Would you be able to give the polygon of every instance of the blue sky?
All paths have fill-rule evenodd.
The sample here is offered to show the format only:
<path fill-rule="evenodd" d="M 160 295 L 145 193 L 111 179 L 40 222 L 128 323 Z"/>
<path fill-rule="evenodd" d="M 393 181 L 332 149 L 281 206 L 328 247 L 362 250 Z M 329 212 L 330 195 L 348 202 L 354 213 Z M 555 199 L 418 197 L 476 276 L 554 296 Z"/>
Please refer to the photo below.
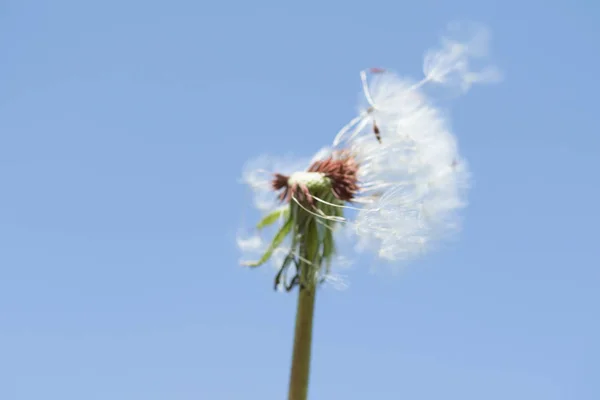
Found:
<path fill-rule="evenodd" d="M 243 219 L 253 218 L 248 192 L 237 182 L 246 159 L 264 153 L 309 155 L 332 138 L 338 128 L 354 114 L 359 89 L 358 70 L 381 65 L 419 78 L 423 52 L 436 43 L 447 22 L 462 18 L 482 22 L 493 31 L 492 56 L 507 77 L 499 86 L 477 87 L 451 104 L 453 128 L 475 177 L 463 232 L 455 243 L 407 267 L 398 275 L 371 272 L 360 264 L 349 272 L 349 290 L 322 290 L 318 296 L 311 389 L 311 399 L 510 400 L 600 399 L 599 246 L 598 124 L 599 5 L 589 1 L 375 1 L 285 2 L 111 1 L 100 2 L 7 0 L 0 3 L 0 398 L 4 400 L 157 399 L 282 399 L 286 395 L 296 296 L 272 292 L 272 270 L 247 271 L 239 266 L 234 237 Z"/>

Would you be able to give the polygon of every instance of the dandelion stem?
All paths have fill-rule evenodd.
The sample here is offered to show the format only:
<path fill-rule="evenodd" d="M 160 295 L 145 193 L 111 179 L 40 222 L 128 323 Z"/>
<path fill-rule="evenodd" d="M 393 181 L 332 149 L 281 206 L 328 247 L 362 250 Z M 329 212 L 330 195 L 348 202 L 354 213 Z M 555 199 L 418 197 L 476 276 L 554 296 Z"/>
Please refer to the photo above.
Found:
<path fill-rule="evenodd" d="M 295 329 L 292 361 L 288 400 L 306 400 L 308 393 L 311 355 L 313 321 L 315 304 L 316 286 L 308 287 L 301 284 L 299 290 Z M 304 264 L 303 267 L 311 268 L 311 266 Z"/>
<path fill-rule="evenodd" d="M 300 259 L 298 274 L 299 278 L 298 292 L 299 292 L 296 318 L 288 400 L 306 400 L 308 392 L 310 368 L 313 324 L 316 292 L 317 288 L 317 277 L 321 262 L 319 254 L 320 242 L 318 226 L 316 218 L 299 207 L 294 207 L 296 212 L 298 232 L 301 236 L 299 245 Z"/>

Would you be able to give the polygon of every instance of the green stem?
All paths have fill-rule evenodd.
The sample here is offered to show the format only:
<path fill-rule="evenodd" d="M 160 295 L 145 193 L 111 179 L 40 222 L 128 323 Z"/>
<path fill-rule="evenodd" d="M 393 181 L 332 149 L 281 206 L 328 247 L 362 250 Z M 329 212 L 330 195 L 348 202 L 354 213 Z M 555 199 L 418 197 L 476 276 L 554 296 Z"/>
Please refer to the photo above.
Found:
<path fill-rule="evenodd" d="M 309 380 L 313 324 L 316 290 L 317 292 L 317 275 L 321 264 L 320 251 L 322 240 L 320 236 L 317 220 L 306 212 L 296 207 L 295 217 L 296 227 L 294 234 L 300 239 L 298 244 L 300 257 L 298 270 L 299 278 L 298 300 L 295 329 L 288 400 L 307 400 Z"/>
<path fill-rule="evenodd" d="M 316 289 L 316 285 L 309 285 L 299 287 L 299 291 L 295 329 L 292 362 L 290 378 L 289 393 L 288 400 L 306 400 L 308 393 L 310 366 L 313 323 Z M 304 264 L 301 268 L 312 270 L 311 266 Z"/>

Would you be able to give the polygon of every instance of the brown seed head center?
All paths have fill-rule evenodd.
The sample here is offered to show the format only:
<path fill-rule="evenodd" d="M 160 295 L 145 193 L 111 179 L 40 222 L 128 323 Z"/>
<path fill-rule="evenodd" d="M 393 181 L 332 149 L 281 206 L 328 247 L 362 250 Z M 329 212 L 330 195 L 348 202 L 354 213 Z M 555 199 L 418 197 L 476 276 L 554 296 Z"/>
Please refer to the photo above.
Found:
<path fill-rule="evenodd" d="M 310 173 L 319 173 L 328 178 L 331 182 L 331 190 L 333 195 L 339 200 L 343 202 L 351 202 L 359 190 L 358 180 L 358 176 L 359 165 L 351 154 L 346 151 L 338 151 L 325 159 L 317 161 L 311 164 L 307 171 Z M 290 177 L 282 174 L 276 173 L 272 181 L 272 188 L 276 191 L 282 190 L 279 194 L 280 201 L 289 201 L 293 196 L 296 200 L 305 202 L 310 205 L 314 204 L 314 200 L 308 188 L 305 184 L 294 182 L 290 184 Z"/>

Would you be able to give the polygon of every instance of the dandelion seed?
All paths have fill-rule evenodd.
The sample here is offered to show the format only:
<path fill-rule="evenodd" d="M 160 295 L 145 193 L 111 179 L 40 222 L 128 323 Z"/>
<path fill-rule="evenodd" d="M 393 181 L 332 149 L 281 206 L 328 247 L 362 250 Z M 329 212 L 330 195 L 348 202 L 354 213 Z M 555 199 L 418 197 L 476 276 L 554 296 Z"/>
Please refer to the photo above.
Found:
<path fill-rule="evenodd" d="M 448 86 L 454 86 L 465 93 L 474 83 L 495 83 L 502 79 L 502 75 L 497 67 L 486 65 L 477 70 L 472 67 L 474 61 L 480 61 L 487 56 L 490 36 L 488 30 L 481 26 L 473 24 L 464 24 L 454 23 L 449 26 L 448 33 L 442 38 L 440 46 L 426 52 L 423 69 L 427 81 L 434 82 Z"/>

